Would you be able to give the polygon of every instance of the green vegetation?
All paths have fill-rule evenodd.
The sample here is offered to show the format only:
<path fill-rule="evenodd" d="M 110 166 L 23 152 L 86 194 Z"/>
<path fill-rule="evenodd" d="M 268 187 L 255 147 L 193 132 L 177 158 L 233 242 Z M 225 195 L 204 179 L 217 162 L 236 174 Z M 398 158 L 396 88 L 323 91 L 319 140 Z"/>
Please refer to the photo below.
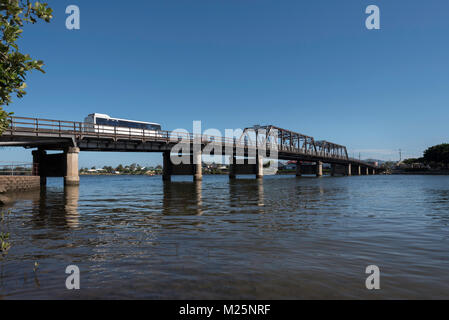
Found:
<path fill-rule="evenodd" d="M 48 4 L 37 1 L 32 4 L 30 0 L 0 0 L 0 30 L 1 36 L 0 45 L 0 135 L 9 124 L 7 118 L 10 113 L 6 112 L 1 106 L 8 105 L 12 102 L 11 95 L 14 94 L 19 98 L 23 97 L 26 93 L 25 89 L 27 86 L 25 82 L 27 73 L 36 70 L 43 72 L 43 62 L 40 60 L 34 60 L 27 54 L 20 52 L 17 42 L 23 32 L 23 25 L 26 23 L 35 24 L 39 19 L 48 22 L 52 19 L 52 9 L 48 7 Z"/>
<path fill-rule="evenodd" d="M 11 212 L 11 210 L 6 211 L 6 212 L 2 210 L 0 214 L 0 258 L 4 257 L 8 252 L 11 247 L 11 244 L 9 240 L 10 238 L 10 234 L 5 232 L 4 231 L 4 227 L 6 223 L 6 218 L 10 216 Z"/>
<path fill-rule="evenodd" d="M 433 146 L 427 149 L 424 153 L 424 157 L 423 157 L 426 163 L 430 164 L 432 166 L 444 166 L 445 168 L 449 168 L 449 144 L 445 143 L 439 145 Z"/>
<path fill-rule="evenodd" d="M 0 136 L 4 130 L 9 126 L 9 122 L 8 119 L 7 119 L 10 114 L 3 110 L 1 106 L 0 109 Z"/>
<path fill-rule="evenodd" d="M 430 147 L 424 151 L 423 157 L 419 158 L 410 158 L 403 161 L 402 162 L 407 165 L 420 167 L 418 165 L 425 165 L 436 169 L 441 168 L 445 168 L 445 169 L 449 168 L 449 144 L 445 143 Z"/>
<path fill-rule="evenodd" d="M 406 159 L 402 161 L 404 164 L 411 165 L 418 163 L 425 163 L 425 162 L 424 158 L 408 158 L 410 159 Z"/>
<path fill-rule="evenodd" d="M 89 169 L 85 168 L 80 169 L 80 174 L 85 175 L 112 175 L 116 174 L 129 175 L 158 175 L 162 174 L 163 170 L 162 166 L 158 165 L 154 167 L 150 166 L 147 167 L 134 163 L 133 164 L 125 166 L 121 164 L 114 168 L 110 166 L 106 166 L 99 168 L 93 167 Z M 226 174 L 228 170 L 228 166 L 214 163 L 208 164 L 203 163 L 203 174 Z"/>
<path fill-rule="evenodd" d="M 109 166 L 105 166 L 102 168 L 96 169 L 98 168 L 92 167 L 91 169 L 83 168 L 80 170 L 80 174 L 111 174 L 137 175 L 153 175 L 162 173 L 162 166 L 159 165 L 155 167 L 145 167 L 135 163 L 124 166 L 121 164 L 115 168 Z"/>
<path fill-rule="evenodd" d="M 1 232 L 0 235 L 0 253 L 2 256 L 6 255 L 11 246 L 10 242 L 8 241 L 9 239 L 10 234 Z"/>

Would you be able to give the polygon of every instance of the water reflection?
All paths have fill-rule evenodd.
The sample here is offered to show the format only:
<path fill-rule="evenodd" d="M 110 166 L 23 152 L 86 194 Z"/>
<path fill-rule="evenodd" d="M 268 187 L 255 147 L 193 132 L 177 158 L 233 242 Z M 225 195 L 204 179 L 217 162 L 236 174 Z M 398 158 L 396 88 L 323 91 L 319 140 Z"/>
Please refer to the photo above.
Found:
<path fill-rule="evenodd" d="M 202 181 L 186 182 L 177 182 L 165 181 L 163 187 L 163 215 L 197 215 L 199 216 L 203 214 L 202 201 Z"/>
<path fill-rule="evenodd" d="M 229 181 L 229 206 L 238 210 L 252 209 L 252 207 L 259 207 L 254 209 L 259 213 L 263 213 L 265 204 L 264 185 L 263 179 L 234 179 Z"/>
<path fill-rule="evenodd" d="M 439 223 L 443 223 L 448 226 L 449 222 L 449 190 L 446 189 L 426 188 L 424 194 L 427 200 L 423 201 L 424 205 L 428 207 L 426 214 L 434 219 L 439 220 Z"/>
<path fill-rule="evenodd" d="M 229 180 L 227 176 L 205 176 L 202 182 L 162 182 L 159 177 L 123 176 L 83 176 L 80 187 L 63 188 L 59 180 L 50 180 L 46 190 L 18 194 L 7 226 L 14 244 L 5 264 L 3 287 L 0 274 L 0 296 L 6 291 L 6 298 L 63 298 L 71 292 L 63 290 L 65 278 L 64 269 L 69 263 L 79 265 L 84 275 L 84 288 L 76 297 L 88 298 L 229 299 L 373 298 L 373 293 L 364 289 L 364 268 L 370 264 L 379 264 L 383 273 L 383 287 L 375 298 L 449 298 L 448 276 L 447 229 L 449 222 L 449 177 L 368 176 L 348 178 L 268 177 L 264 180 L 248 179 Z M 23 274 L 30 275 L 35 261 L 41 263 L 38 272 L 40 288 L 29 280 L 22 288 L 18 284 Z"/>
<path fill-rule="evenodd" d="M 25 203 L 30 201 L 32 205 L 32 217 L 31 221 L 35 229 L 46 227 L 51 227 L 58 228 L 62 227 L 75 228 L 79 227 L 79 214 L 78 210 L 79 192 L 79 186 L 73 186 L 62 189 L 48 189 L 44 187 L 40 190 L 35 190 L 26 192 L 11 194 L 7 194 L 13 203 Z"/>
<path fill-rule="evenodd" d="M 65 210 L 65 214 L 67 225 L 71 228 L 79 228 L 79 214 L 78 210 L 79 192 L 79 186 L 67 186 L 64 188 Z"/>

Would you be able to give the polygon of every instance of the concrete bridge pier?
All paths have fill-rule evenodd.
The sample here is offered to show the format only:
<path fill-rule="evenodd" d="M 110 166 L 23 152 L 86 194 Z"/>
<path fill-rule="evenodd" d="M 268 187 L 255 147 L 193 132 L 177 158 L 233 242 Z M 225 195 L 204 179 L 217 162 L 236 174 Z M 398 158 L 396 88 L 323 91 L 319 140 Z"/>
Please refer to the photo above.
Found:
<path fill-rule="evenodd" d="M 263 179 L 264 174 L 263 169 L 263 164 L 264 158 L 262 155 L 256 154 L 256 156 L 252 155 L 245 155 L 245 159 L 236 159 L 236 155 L 230 156 L 229 159 L 229 179 L 233 180 L 237 178 L 237 175 L 255 175 L 257 179 Z"/>
<path fill-rule="evenodd" d="M 334 177 L 336 175 L 337 165 L 333 163 L 331 165 L 331 176 Z"/>
<path fill-rule="evenodd" d="M 33 158 L 33 174 L 40 176 L 40 185 L 45 186 L 47 182 L 47 177 L 64 177 L 64 186 L 77 186 L 80 184 L 79 169 L 79 155 L 80 149 L 76 147 L 68 147 L 64 149 L 63 153 L 48 154 L 44 148 L 39 148 L 32 152 Z"/>
<path fill-rule="evenodd" d="M 369 175 L 369 168 L 367 167 L 365 168 L 366 172 L 366 175 Z"/>
<path fill-rule="evenodd" d="M 256 178 L 258 179 L 262 179 L 263 177 L 263 158 L 262 156 L 258 154 L 256 158 Z"/>
<path fill-rule="evenodd" d="M 64 177 L 64 185 L 69 186 L 76 186 L 80 184 L 79 169 L 79 155 L 80 149 L 75 147 L 70 147 L 65 150 L 66 166 L 66 174 Z"/>
<path fill-rule="evenodd" d="M 38 150 L 32 151 L 33 161 L 33 175 L 39 175 L 40 177 L 40 185 L 42 186 L 46 186 L 47 182 L 47 178 L 45 174 L 43 172 L 43 167 L 46 156 L 46 152 L 43 148 L 38 148 Z"/>
<path fill-rule="evenodd" d="M 197 151 L 194 151 L 193 153 L 193 157 L 194 175 L 194 181 L 201 181 L 202 179 L 202 154 L 201 150 Z"/>
<path fill-rule="evenodd" d="M 171 157 L 171 151 L 163 151 L 163 172 L 162 177 L 163 181 L 171 181 L 171 177 L 174 175 L 189 175 L 193 176 L 193 181 L 202 181 L 202 154 L 201 150 L 195 151 L 189 156 L 188 163 L 173 164 Z"/>
<path fill-rule="evenodd" d="M 357 175 L 361 176 L 360 175 L 362 174 L 361 170 L 361 166 L 359 165 L 357 165 Z"/>
<path fill-rule="evenodd" d="M 346 165 L 345 168 L 345 175 L 350 176 L 352 176 L 352 167 L 351 163 L 350 163 Z"/>
<path fill-rule="evenodd" d="M 299 160 L 297 161 L 296 170 L 296 177 L 300 177 L 302 176 L 301 169 L 301 164 Z"/>
<path fill-rule="evenodd" d="M 317 177 L 321 177 L 323 174 L 323 162 L 319 161 L 317 161 L 316 164 L 316 175 Z"/>
<path fill-rule="evenodd" d="M 331 168 L 330 172 L 331 176 L 341 175 L 346 176 L 351 176 L 352 174 L 352 167 L 350 163 L 345 165 L 343 164 L 341 164 L 331 163 Z"/>
<path fill-rule="evenodd" d="M 229 159 L 229 179 L 236 179 L 236 157 L 234 156 L 230 156 Z"/>
<path fill-rule="evenodd" d="M 173 165 L 170 158 L 170 151 L 167 151 L 163 152 L 163 172 L 162 177 L 163 181 L 171 181 L 172 167 Z"/>

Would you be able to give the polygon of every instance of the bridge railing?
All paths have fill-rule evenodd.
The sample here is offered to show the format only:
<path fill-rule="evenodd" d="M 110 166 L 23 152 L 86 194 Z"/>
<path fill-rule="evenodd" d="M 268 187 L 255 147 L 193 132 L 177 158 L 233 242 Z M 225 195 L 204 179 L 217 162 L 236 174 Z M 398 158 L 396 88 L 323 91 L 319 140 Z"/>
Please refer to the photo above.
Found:
<path fill-rule="evenodd" d="M 76 133 L 82 131 L 82 122 L 63 121 L 59 120 L 41 119 L 34 118 L 18 117 L 13 116 L 9 118 L 9 127 L 7 130 L 12 134 L 16 131 L 30 131 L 36 133 Z"/>
<path fill-rule="evenodd" d="M 59 136 L 68 135 L 79 135 L 101 138 L 128 139 L 150 140 L 177 141 L 193 142 L 198 141 L 205 144 L 209 143 L 220 142 L 223 144 L 237 144 L 235 139 L 225 137 L 208 135 L 201 135 L 180 131 L 170 131 L 162 130 L 156 131 L 143 129 L 119 127 L 109 128 L 89 123 L 44 119 L 10 116 L 9 118 L 10 124 L 6 134 L 12 135 L 17 132 L 31 132 L 38 136 L 40 134 L 55 134 Z M 245 146 L 252 145 L 251 143 L 246 143 Z"/>
<path fill-rule="evenodd" d="M 192 143 L 200 140 L 202 144 L 220 143 L 224 146 L 230 146 L 240 148 L 257 148 L 257 142 L 251 139 L 238 139 L 225 137 L 200 134 L 196 134 L 180 131 L 168 131 L 162 130 L 158 131 L 132 128 L 125 128 L 121 127 L 107 128 L 89 123 L 44 119 L 10 116 L 9 118 L 10 124 L 4 135 L 13 135 L 18 132 L 25 133 L 32 133 L 36 136 L 47 134 L 55 135 L 61 137 L 65 136 L 90 137 L 101 139 L 114 139 L 115 141 L 123 139 L 130 140 L 152 141 L 175 142 L 185 142 Z M 359 160 L 351 158 L 338 154 L 333 154 L 324 150 L 316 150 L 304 148 L 298 148 L 292 145 L 278 144 L 273 146 L 279 151 L 295 153 L 297 154 L 318 157 L 331 160 L 344 160 L 365 165 L 371 165 Z M 267 142 L 267 149 L 273 145 Z"/>

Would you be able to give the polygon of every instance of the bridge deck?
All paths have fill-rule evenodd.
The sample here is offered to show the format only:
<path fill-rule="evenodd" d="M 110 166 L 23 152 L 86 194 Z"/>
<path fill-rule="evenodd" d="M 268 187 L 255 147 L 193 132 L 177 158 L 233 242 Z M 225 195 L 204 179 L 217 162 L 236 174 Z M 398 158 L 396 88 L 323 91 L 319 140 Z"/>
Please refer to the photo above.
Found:
<path fill-rule="evenodd" d="M 10 117 L 10 125 L 0 138 L 0 146 L 22 146 L 26 148 L 44 147 L 48 149 L 60 150 L 70 146 L 79 147 L 81 151 L 112 151 L 135 152 L 157 152 L 170 151 L 177 144 L 181 142 L 187 144 L 200 143 L 204 147 L 212 148 L 225 154 L 231 149 L 234 153 L 237 149 L 244 150 L 244 154 L 252 154 L 257 145 L 261 147 L 255 141 L 206 135 L 195 135 L 191 133 L 168 131 L 160 131 L 156 134 L 152 131 L 138 129 L 142 132 L 136 133 L 136 129 L 115 128 L 109 131 L 88 129 L 93 125 L 79 122 L 17 117 Z M 272 126 L 262 127 L 268 130 L 280 130 L 280 135 L 274 143 L 266 141 L 267 145 L 277 149 L 277 158 L 283 160 L 314 161 L 321 161 L 327 163 L 363 165 L 364 167 L 377 168 L 373 165 L 347 156 L 346 147 L 324 141 L 315 142 L 314 138 Z"/>

